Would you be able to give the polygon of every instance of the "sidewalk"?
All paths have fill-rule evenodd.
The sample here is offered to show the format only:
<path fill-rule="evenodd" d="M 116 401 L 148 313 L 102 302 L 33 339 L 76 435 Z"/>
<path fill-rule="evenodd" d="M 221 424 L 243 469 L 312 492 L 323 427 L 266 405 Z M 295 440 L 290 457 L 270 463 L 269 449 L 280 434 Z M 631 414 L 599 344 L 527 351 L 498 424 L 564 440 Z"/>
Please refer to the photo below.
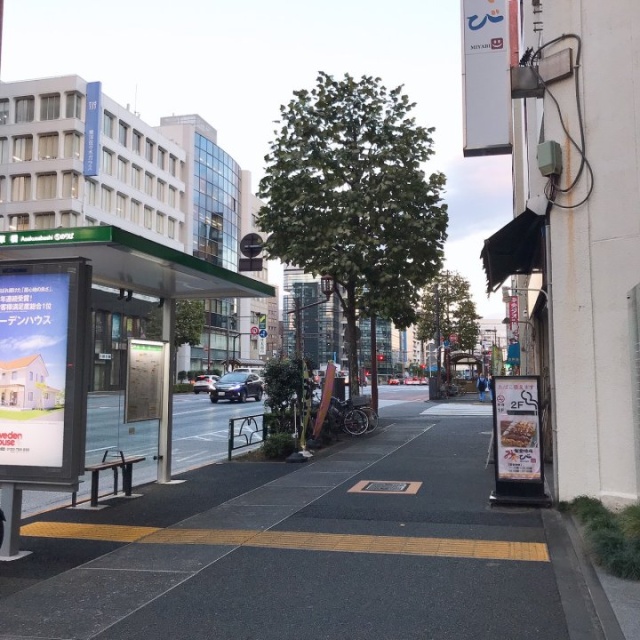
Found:
<path fill-rule="evenodd" d="M 393 640 L 453 638 L 611 640 L 624 638 L 613 612 L 638 585 L 604 591 L 562 516 L 553 510 L 489 507 L 494 471 L 485 465 L 490 417 L 422 415 L 433 403 L 399 405 L 373 435 L 341 442 L 302 464 L 231 462 L 212 465 L 178 476 L 177 482 L 136 487 L 138 498 L 111 498 L 103 510 L 59 509 L 24 521 L 20 548 L 34 552 L 22 560 L 0 563 L 0 638 L 157 639 L 340 639 Z"/>

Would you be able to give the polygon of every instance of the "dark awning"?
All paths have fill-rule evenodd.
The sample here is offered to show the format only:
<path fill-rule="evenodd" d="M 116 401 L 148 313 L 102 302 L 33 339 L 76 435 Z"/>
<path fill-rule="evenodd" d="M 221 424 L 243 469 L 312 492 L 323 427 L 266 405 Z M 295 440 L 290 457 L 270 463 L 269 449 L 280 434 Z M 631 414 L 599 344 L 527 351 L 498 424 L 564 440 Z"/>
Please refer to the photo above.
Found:
<path fill-rule="evenodd" d="M 543 228 L 545 224 L 545 216 L 538 215 L 529 209 L 525 211 L 516 217 L 485 241 L 481 254 L 487 278 L 487 293 L 495 292 L 510 275 L 521 274 L 530 274 L 535 271 L 542 270 L 544 257 L 543 248 Z"/>

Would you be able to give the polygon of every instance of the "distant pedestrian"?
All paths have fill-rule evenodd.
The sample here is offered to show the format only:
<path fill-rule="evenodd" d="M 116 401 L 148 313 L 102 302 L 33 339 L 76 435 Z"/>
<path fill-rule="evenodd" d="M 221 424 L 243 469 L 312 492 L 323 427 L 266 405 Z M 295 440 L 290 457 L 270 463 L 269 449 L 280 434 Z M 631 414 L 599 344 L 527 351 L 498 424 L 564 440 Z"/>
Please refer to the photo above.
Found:
<path fill-rule="evenodd" d="M 479 395 L 479 401 L 484 403 L 485 399 L 485 394 L 487 389 L 488 383 L 487 379 L 485 378 L 484 374 L 481 373 L 477 380 L 476 385 Z"/>
<path fill-rule="evenodd" d="M 489 398 L 491 402 L 493 402 L 494 396 L 494 379 L 491 373 L 490 375 L 489 373 L 487 382 L 487 386 L 489 393 Z"/>

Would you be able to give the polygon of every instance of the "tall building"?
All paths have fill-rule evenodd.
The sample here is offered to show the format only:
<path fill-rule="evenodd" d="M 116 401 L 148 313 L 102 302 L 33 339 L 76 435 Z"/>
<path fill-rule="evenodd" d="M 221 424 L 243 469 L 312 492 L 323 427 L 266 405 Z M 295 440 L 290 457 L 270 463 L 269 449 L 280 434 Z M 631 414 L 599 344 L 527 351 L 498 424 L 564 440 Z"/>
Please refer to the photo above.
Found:
<path fill-rule="evenodd" d="M 217 131 L 197 115 L 164 117 L 158 127 L 151 126 L 104 94 L 100 82 L 87 82 L 76 75 L 0 84 L 0 231 L 112 225 L 237 273 L 242 220 L 249 224 L 259 204 L 250 193 L 250 174 L 242 171 L 232 157 L 217 145 Z M 123 300 L 116 291 L 105 288 L 93 296 L 101 303 L 93 312 L 94 343 L 111 358 L 95 358 L 91 386 L 95 389 L 122 388 L 126 338 L 143 336 L 149 303 L 136 294 Z M 250 321 L 235 299 L 205 301 L 205 329 L 199 347 L 179 349 L 177 371 L 200 371 L 228 361 L 233 354 L 258 354 L 258 343 L 244 345 L 241 340 Z M 267 311 L 266 302 L 246 303 L 256 318 Z M 254 279 L 267 279 L 266 271 L 251 274 Z M 243 219 L 243 206 L 249 213 Z"/>
<path fill-rule="evenodd" d="M 637 167 L 640 150 L 640 123 L 635 82 L 640 51 L 640 14 L 636 0 L 622 0 L 613 7 L 590 0 L 550 3 L 534 0 L 513 4 L 511 17 L 520 20 L 511 33 L 520 35 L 520 42 L 513 42 L 519 59 L 511 63 L 511 87 L 507 67 L 496 79 L 509 90 L 514 162 L 514 220 L 485 242 L 484 257 L 490 288 L 504 286 L 511 331 L 535 337 L 537 349 L 527 367 L 540 376 L 546 443 L 553 458 L 555 497 L 563 501 L 587 494 L 615 507 L 637 502 L 640 496 L 640 224 L 637 208 L 640 192 Z M 487 12 L 506 7 L 504 2 L 487 5 Z M 491 132 L 490 123 L 484 122 L 478 132 Z"/>

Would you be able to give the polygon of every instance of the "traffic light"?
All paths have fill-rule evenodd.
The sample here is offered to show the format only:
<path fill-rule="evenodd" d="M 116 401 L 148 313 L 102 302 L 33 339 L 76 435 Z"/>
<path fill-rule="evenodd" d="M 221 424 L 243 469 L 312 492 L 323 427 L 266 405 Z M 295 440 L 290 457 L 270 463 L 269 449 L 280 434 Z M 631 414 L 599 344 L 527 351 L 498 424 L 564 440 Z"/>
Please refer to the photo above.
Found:
<path fill-rule="evenodd" d="M 384 355 L 382 354 L 377 354 L 377 361 L 379 361 L 379 362 L 384 360 Z"/>

